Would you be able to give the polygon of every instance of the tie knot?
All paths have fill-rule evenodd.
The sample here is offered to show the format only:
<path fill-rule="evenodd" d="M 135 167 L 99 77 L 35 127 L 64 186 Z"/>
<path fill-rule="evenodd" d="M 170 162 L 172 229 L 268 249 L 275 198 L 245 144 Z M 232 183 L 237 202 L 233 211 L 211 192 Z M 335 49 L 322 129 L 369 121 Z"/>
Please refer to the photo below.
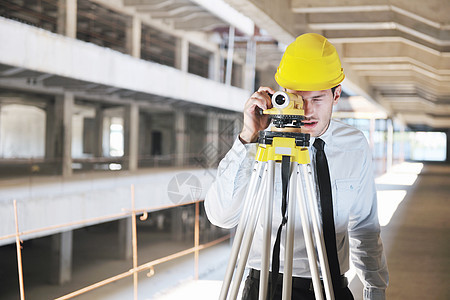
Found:
<path fill-rule="evenodd" d="M 325 143 L 322 139 L 319 138 L 316 138 L 313 144 L 313 146 L 318 150 L 322 150 L 323 152 Z"/>

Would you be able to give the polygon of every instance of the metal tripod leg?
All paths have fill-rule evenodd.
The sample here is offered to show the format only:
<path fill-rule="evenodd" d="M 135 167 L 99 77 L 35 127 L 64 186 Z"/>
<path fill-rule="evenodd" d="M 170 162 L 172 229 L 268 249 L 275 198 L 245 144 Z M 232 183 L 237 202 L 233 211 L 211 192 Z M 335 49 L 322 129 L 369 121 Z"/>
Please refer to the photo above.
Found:
<path fill-rule="evenodd" d="M 289 183 L 289 190 L 288 217 L 285 242 L 286 240 L 285 249 L 284 266 L 283 279 L 283 283 L 282 300 L 291 299 L 292 287 L 292 276 L 293 254 L 294 239 L 295 221 L 294 217 L 296 204 L 295 197 L 295 191 L 297 180 L 297 169 L 298 163 L 292 163 L 291 166 L 292 171 Z"/>
<path fill-rule="evenodd" d="M 234 270 L 243 238 L 244 232 L 246 228 L 249 215 L 252 210 L 256 211 L 254 208 L 255 204 L 254 197 L 259 186 L 261 181 L 261 171 L 264 164 L 260 162 L 255 161 L 254 167 L 247 192 L 245 198 L 244 202 L 244 206 L 238 225 L 234 239 L 233 245 L 231 251 L 230 258 L 221 290 L 219 298 L 221 300 L 225 300 L 232 280 Z"/>
<path fill-rule="evenodd" d="M 254 200 L 255 204 L 250 214 L 246 229 L 244 233 L 240 255 L 238 265 L 236 269 L 235 276 L 232 287 L 230 297 L 229 299 L 236 299 L 238 294 L 239 288 L 243 275 L 246 263 L 247 262 L 250 249 L 256 228 L 263 201 L 264 195 L 264 189 L 260 188 Z M 265 184 L 268 177 L 267 170 L 267 164 L 261 180 L 261 185 Z"/>
<path fill-rule="evenodd" d="M 268 161 L 268 167 L 266 185 L 266 193 L 264 211 L 264 222 L 263 243 L 262 256 L 260 276 L 260 281 L 259 300 L 266 300 L 267 298 L 268 287 L 269 267 L 270 261 L 272 224 L 273 206 L 274 182 L 274 177 L 275 161 Z"/>
<path fill-rule="evenodd" d="M 315 299 L 319 300 L 323 300 L 322 289 L 320 279 L 320 275 L 318 269 L 316 252 L 314 246 L 313 238 L 311 230 L 311 222 L 310 217 L 307 212 L 308 207 L 307 205 L 306 184 L 305 180 L 301 180 L 297 185 L 297 197 L 302 225 L 304 238 L 306 247 L 307 253 L 313 284 L 315 296 Z M 304 177 L 305 174 L 303 173 L 300 177 Z"/>
<path fill-rule="evenodd" d="M 303 164 L 300 169 L 300 173 L 304 179 L 306 189 L 306 193 L 308 201 L 309 215 L 311 216 L 319 259 L 326 297 L 327 299 L 334 300 L 334 294 L 332 286 L 331 277 L 329 269 L 328 258 L 327 258 L 325 245 L 322 226 L 321 225 L 318 209 L 318 203 L 316 195 L 314 191 L 314 187 L 311 169 L 311 165 Z"/>
<path fill-rule="evenodd" d="M 298 168 L 301 180 L 300 179 L 297 185 L 297 192 L 304 235 L 314 289 L 316 299 L 323 299 L 322 290 L 322 286 L 320 280 L 320 276 L 317 265 L 316 249 L 315 251 L 312 233 L 314 233 L 315 243 L 320 264 L 321 272 L 323 279 L 326 299 L 334 300 L 334 296 L 329 269 L 322 229 L 319 215 L 317 198 L 314 189 L 311 168 L 309 164 L 302 164 Z"/>

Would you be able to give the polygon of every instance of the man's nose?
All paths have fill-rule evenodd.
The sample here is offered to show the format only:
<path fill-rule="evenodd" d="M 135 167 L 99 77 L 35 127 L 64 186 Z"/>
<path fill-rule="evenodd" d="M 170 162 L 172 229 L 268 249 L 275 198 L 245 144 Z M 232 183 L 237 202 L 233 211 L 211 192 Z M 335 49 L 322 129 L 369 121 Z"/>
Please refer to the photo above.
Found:
<path fill-rule="evenodd" d="M 314 111 L 313 108 L 313 106 L 311 102 L 307 100 L 304 100 L 303 106 L 304 112 L 305 117 L 307 118 L 312 116 Z"/>

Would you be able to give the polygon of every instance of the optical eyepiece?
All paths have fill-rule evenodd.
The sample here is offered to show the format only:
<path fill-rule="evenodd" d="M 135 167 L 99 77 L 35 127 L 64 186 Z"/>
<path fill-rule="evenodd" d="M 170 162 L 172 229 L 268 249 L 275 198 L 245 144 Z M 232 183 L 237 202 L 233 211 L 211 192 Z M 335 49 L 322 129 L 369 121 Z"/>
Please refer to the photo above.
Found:
<path fill-rule="evenodd" d="M 276 99 L 275 97 L 275 102 L 279 105 L 283 105 L 285 103 L 286 99 L 283 95 L 277 95 Z"/>
<path fill-rule="evenodd" d="M 272 95 L 272 103 L 273 107 L 281 109 L 285 108 L 289 105 L 290 101 L 290 97 L 289 96 L 286 92 L 282 91 L 279 91 Z"/>

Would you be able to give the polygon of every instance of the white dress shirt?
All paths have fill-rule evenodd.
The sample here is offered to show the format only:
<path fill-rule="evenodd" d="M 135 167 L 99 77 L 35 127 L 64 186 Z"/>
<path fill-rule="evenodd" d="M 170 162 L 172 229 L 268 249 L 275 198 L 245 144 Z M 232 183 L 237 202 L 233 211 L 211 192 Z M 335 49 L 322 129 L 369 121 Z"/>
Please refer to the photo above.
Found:
<path fill-rule="evenodd" d="M 340 122 L 332 120 L 326 132 L 320 137 L 325 143 L 325 151 L 329 166 L 331 182 L 338 255 L 341 274 L 349 270 L 349 253 L 359 276 L 364 284 L 364 299 L 385 299 L 385 291 L 388 281 L 388 274 L 386 262 L 384 255 L 377 212 L 377 202 L 371 153 L 365 137 L 359 130 Z M 218 168 L 216 180 L 207 193 L 205 200 L 205 207 L 209 220 L 215 225 L 226 228 L 231 228 L 237 225 L 243 205 L 243 201 L 251 175 L 257 147 L 255 143 L 243 145 L 237 137 L 232 148 L 220 163 Z M 304 277 L 311 277 L 298 209 L 295 214 L 295 228 L 293 270 L 293 276 Z M 277 229 L 281 222 L 281 186 L 280 163 L 276 163 L 275 175 L 274 204 L 273 216 L 271 250 L 274 243 Z M 263 231 L 261 213 L 258 226 L 256 230 L 247 264 L 250 268 L 261 269 L 261 258 Z M 282 234 L 280 257 L 280 272 L 284 271 L 284 234 Z M 316 151 L 314 147 L 308 147 L 313 171 Z M 314 143 L 314 138 L 310 139 L 310 145 Z"/>

